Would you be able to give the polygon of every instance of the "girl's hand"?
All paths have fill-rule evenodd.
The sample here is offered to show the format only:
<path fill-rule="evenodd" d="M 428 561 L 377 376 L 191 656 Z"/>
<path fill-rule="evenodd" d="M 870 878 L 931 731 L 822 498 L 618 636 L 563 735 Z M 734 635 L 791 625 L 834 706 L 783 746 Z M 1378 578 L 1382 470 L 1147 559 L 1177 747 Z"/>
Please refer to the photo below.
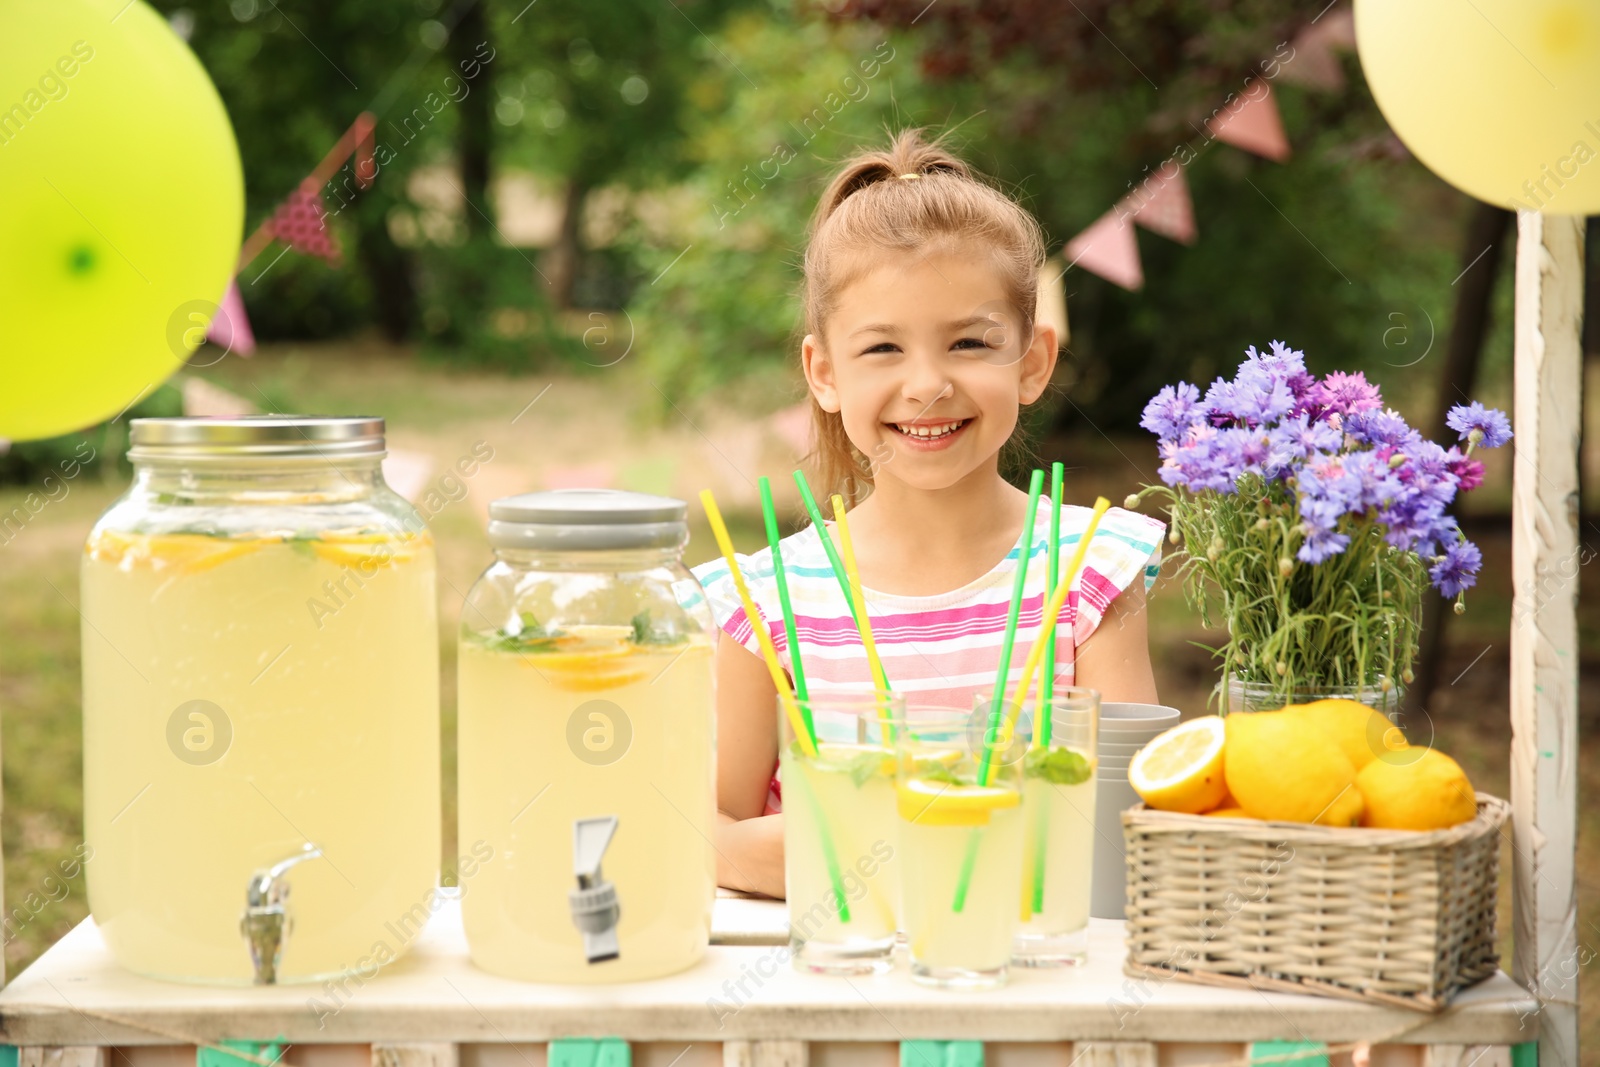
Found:
<path fill-rule="evenodd" d="M 784 844 L 784 818 L 782 813 L 738 821 L 719 811 L 719 824 L 716 828 L 717 882 L 722 887 L 783 899 L 785 895 Z"/>
<path fill-rule="evenodd" d="M 1142 578 L 1135 578 L 1130 586 L 1113 599 L 1100 623 L 1085 643 L 1075 649 L 1075 684 L 1100 691 L 1102 702 L 1159 703 L 1148 647 L 1146 597 Z"/>

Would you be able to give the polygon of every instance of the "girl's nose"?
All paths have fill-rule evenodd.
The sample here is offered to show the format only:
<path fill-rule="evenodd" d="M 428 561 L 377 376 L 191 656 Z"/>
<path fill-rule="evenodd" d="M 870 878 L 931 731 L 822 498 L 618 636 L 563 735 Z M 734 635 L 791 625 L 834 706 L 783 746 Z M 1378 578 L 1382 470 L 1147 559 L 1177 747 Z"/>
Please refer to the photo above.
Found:
<path fill-rule="evenodd" d="M 938 401 L 955 393 L 953 384 L 931 361 L 913 360 L 910 364 L 907 377 L 902 388 L 902 394 L 908 401 L 930 407 Z"/>

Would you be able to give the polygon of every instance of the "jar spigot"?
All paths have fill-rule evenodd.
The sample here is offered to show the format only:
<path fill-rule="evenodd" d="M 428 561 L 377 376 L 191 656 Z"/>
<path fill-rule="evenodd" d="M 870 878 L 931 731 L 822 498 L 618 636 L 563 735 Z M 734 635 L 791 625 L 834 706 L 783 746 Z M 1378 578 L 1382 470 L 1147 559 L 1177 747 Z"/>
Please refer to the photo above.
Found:
<path fill-rule="evenodd" d="M 603 879 L 600 862 L 620 822 L 615 815 L 577 820 L 574 824 L 574 870 L 579 888 L 570 892 L 569 899 L 573 922 L 581 932 L 586 960 L 592 964 L 619 958 L 619 945 L 616 927 L 620 917 L 620 906 L 614 884 Z"/>
<path fill-rule="evenodd" d="M 247 904 L 240 921 L 240 929 L 248 945 L 254 969 L 254 983 L 259 985 L 276 984 L 278 966 L 284 945 L 292 931 L 292 922 L 287 903 L 291 888 L 284 875 L 298 863 L 323 856 L 320 848 L 308 842 L 296 853 L 267 868 L 257 870 L 251 877 L 247 886 Z"/>

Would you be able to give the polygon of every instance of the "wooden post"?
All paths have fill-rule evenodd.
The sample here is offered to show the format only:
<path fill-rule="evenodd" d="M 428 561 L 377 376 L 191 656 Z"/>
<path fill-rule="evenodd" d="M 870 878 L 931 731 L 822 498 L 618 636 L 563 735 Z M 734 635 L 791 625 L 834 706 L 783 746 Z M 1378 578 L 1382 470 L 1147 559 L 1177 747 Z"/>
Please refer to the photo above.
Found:
<path fill-rule="evenodd" d="M 1515 367 L 1511 672 L 1514 950 L 1513 975 L 1540 999 L 1540 1067 L 1575 1067 L 1578 1063 L 1578 962 L 1575 881 L 1578 651 L 1576 617 L 1579 555 L 1577 503 L 1579 430 L 1581 415 L 1581 319 L 1583 284 L 1583 219 L 1521 211 L 1515 270 Z"/>

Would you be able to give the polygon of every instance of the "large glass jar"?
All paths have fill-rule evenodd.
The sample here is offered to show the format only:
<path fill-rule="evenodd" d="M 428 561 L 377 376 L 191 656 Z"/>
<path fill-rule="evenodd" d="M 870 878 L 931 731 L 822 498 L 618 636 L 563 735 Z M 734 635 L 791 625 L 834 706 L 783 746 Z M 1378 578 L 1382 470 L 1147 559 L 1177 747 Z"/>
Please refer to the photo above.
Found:
<path fill-rule="evenodd" d="M 497 558 L 465 598 L 458 663 L 459 835 L 463 848 L 490 858 L 461 880 L 463 918 L 472 959 L 488 971 L 527 980 L 564 983 L 630 981 L 681 971 L 700 958 L 707 944 L 715 888 L 712 621 L 703 597 L 685 610 L 673 590 L 695 585 L 680 556 L 688 538 L 683 501 L 612 490 L 564 490 L 501 499 L 490 505 L 489 537 Z"/>
<path fill-rule="evenodd" d="M 99 519 L 88 540 L 81 568 L 86 838 L 93 851 L 86 866 L 90 909 L 115 958 L 130 970 L 171 979 L 219 983 L 310 981 L 381 965 L 405 952 L 426 917 L 438 881 L 441 833 L 436 574 L 433 541 L 419 514 L 382 480 L 382 419 L 262 416 L 224 419 L 136 419 L 131 426 L 132 487 Z"/>

